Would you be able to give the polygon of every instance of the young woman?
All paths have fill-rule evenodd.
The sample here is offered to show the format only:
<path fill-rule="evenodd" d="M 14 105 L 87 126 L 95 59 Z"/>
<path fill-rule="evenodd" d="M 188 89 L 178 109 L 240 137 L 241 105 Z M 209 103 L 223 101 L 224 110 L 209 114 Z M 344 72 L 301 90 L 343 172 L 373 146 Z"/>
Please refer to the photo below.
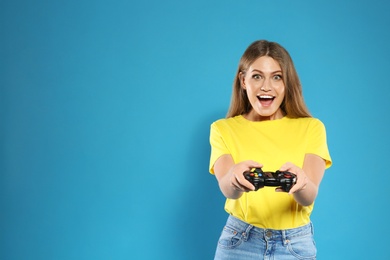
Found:
<path fill-rule="evenodd" d="M 231 102 L 227 117 L 214 122 L 211 126 L 210 139 L 211 147 L 210 172 L 216 176 L 222 193 L 226 198 L 225 209 L 229 216 L 218 243 L 215 259 L 316 259 L 316 249 L 313 237 L 313 228 L 310 217 L 324 172 L 332 164 L 327 145 L 325 127 L 321 121 L 311 116 L 303 100 L 301 84 L 289 53 L 277 43 L 261 40 L 251 44 L 241 58 L 235 78 Z M 265 187 L 255 191 L 255 187 L 245 179 L 243 172 L 259 166 L 264 171 L 289 171 L 297 176 L 297 182 L 288 193 L 274 187 Z"/>

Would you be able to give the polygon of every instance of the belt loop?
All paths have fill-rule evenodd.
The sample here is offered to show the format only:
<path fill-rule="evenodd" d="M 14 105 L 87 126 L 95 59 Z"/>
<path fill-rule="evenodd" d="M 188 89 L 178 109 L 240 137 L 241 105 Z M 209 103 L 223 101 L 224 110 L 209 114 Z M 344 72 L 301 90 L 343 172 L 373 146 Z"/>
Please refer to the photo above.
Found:
<path fill-rule="evenodd" d="M 242 234 L 243 240 L 246 241 L 249 239 L 250 232 L 251 230 L 254 226 L 250 225 L 248 225 L 246 229 Z"/>
<path fill-rule="evenodd" d="M 280 231 L 282 232 L 282 238 L 284 247 L 285 246 L 287 246 L 290 241 L 287 239 L 286 232 L 285 230 Z"/>

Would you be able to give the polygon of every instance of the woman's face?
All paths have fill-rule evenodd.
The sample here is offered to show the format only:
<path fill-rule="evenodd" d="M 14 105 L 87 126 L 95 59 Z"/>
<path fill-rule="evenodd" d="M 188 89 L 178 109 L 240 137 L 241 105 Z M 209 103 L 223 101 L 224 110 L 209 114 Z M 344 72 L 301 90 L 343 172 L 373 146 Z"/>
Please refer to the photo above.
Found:
<path fill-rule="evenodd" d="M 262 56 L 253 62 L 244 75 L 242 72 L 240 75 L 241 85 L 246 91 L 249 100 L 252 107 L 251 111 L 244 116 L 249 120 L 254 121 L 270 120 L 281 119 L 284 115 L 280 107 L 285 97 L 285 88 L 282 71 L 279 63 L 269 56 Z"/>

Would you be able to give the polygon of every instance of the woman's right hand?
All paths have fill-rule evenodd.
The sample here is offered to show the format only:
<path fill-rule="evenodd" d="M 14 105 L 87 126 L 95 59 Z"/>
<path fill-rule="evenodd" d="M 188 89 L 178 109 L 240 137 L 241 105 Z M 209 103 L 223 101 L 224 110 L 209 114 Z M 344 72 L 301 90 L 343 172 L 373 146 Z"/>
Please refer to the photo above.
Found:
<path fill-rule="evenodd" d="M 255 189 L 254 185 L 248 181 L 245 177 L 243 173 L 246 171 L 248 171 L 253 168 L 260 168 L 263 166 L 255 161 L 249 160 L 248 161 L 244 161 L 234 165 L 229 171 L 229 173 L 231 176 L 231 185 L 234 189 L 238 191 L 245 192 L 254 191 Z"/>
<path fill-rule="evenodd" d="M 221 190 L 225 197 L 233 199 L 238 199 L 242 194 L 244 192 L 254 191 L 255 187 L 249 181 L 244 178 L 244 172 L 256 167 L 261 168 L 263 165 L 257 162 L 250 160 L 245 161 L 235 164 L 231 156 L 232 155 L 223 155 L 215 162 L 214 167 L 214 172 L 219 184 Z"/>

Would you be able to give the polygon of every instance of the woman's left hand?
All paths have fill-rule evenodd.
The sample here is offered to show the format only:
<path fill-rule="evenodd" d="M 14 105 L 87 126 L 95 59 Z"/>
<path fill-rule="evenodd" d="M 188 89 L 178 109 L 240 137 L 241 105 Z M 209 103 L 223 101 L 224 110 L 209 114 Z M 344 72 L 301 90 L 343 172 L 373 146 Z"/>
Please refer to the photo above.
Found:
<path fill-rule="evenodd" d="M 303 206 L 307 206 L 312 205 L 316 198 L 318 194 L 319 187 L 325 170 L 326 164 L 325 160 L 318 156 L 313 154 L 306 154 L 305 157 L 302 168 L 299 167 L 289 162 L 284 164 L 279 170 L 282 171 L 289 171 L 297 176 L 297 180 L 296 184 L 295 184 L 288 193 L 293 195 L 296 202 Z"/>
<path fill-rule="evenodd" d="M 293 186 L 289 192 L 289 194 L 292 194 L 300 191 L 305 190 L 309 182 L 309 177 L 305 174 L 304 170 L 290 162 L 286 162 L 279 170 L 280 171 L 287 171 L 296 175 L 297 178 L 296 182 Z M 279 192 L 284 191 L 281 188 L 278 188 L 275 190 Z"/>

